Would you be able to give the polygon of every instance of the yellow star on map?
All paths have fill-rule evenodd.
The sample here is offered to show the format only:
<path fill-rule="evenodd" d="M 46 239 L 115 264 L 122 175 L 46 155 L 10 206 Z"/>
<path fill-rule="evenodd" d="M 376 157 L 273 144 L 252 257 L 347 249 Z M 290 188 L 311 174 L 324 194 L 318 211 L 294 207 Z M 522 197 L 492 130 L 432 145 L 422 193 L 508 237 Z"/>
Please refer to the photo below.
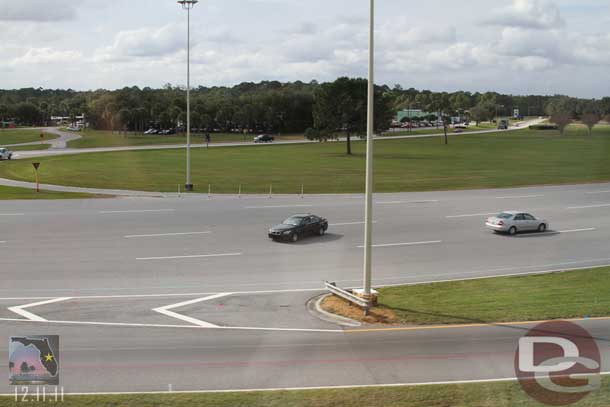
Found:
<path fill-rule="evenodd" d="M 45 361 L 49 362 L 53 360 L 53 355 L 51 354 L 47 354 L 47 355 L 43 357 L 45 357 Z"/>

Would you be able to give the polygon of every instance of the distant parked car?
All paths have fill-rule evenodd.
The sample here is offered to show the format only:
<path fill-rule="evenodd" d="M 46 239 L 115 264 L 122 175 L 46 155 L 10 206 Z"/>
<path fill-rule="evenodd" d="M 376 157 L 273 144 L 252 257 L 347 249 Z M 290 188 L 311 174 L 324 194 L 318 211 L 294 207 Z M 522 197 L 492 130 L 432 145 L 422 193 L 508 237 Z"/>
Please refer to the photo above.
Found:
<path fill-rule="evenodd" d="M 160 131 L 154 128 L 151 128 L 144 132 L 145 135 L 152 135 L 160 133 L 158 132 Z"/>
<path fill-rule="evenodd" d="M 514 235 L 520 232 L 531 231 L 537 231 L 542 233 L 547 231 L 549 227 L 549 223 L 545 220 L 534 216 L 528 213 L 516 211 L 506 211 L 492 217 L 489 217 L 486 221 L 486 226 L 495 232 L 500 233 L 507 233 L 511 235 Z"/>
<path fill-rule="evenodd" d="M 456 124 L 454 126 L 455 129 L 465 129 L 468 127 L 464 124 L 460 123 Z"/>
<path fill-rule="evenodd" d="M 274 137 L 269 135 L 259 135 L 254 138 L 254 143 L 269 143 L 274 141 Z"/>
<path fill-rule="evenodd" d="M 463 133 L 463 131 L 464 131 L 462 127 L 457 127 L 452 131 L 455 133 Z"/>
<path fill-rule="evenodd" d="M 12 158 L 13 153 L 7 149 L 5 148 L 0 148 L 0 160 L 11 160 Z"/>
<path fill-rule="evenodd" d="M 275 241 L 279 240 L 296 242 L 301 238 L 310 235 L 317 235 L 321 236 L 325 234 L 328 228 L 328 222 L 326 219 L 310 214 L 305 214 L 303 215 L 295 215 L 290 217 L 280 224 L 272 227 L 268 232 L 268 236 Z"/>

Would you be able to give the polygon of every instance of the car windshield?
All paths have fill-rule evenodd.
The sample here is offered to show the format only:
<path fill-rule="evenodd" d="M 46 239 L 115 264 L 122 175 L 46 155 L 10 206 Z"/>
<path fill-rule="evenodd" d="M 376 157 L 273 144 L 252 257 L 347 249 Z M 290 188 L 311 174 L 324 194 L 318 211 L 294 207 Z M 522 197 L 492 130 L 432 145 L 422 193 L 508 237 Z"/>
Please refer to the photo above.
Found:
<path fill-rule="evenodd" d="M 305 217 L 299 216 L 292 216 L 284 221 L 283 224 L 297 226 L 301 224 L 304 218 Z"/>
<path fill-rule="evenodd" d="M 501 214 L 497 215 L 497 218 L 504 219 L 509 219 L 513 217 L 515 215 L 508 213 L 499 213 Z"/>

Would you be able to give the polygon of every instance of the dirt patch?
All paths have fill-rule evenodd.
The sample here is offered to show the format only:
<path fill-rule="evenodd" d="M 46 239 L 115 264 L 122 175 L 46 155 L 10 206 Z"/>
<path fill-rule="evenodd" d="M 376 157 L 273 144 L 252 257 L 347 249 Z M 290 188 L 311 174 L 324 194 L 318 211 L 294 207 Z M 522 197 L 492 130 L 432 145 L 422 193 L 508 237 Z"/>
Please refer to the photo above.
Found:
<path fill-rule="evenodd" d="M 358 321 L 373 324 L 394 324 L 398 322 L 398 320 L 395 314 L 392 310 L 382 307 L 373 307 L 366 316 L 361 308 L 352 304 L 345 300 L 336 296 L 332 295 L 323 299 L 320 305 L 323 310 L 330 313 L 338 315 Z"/>

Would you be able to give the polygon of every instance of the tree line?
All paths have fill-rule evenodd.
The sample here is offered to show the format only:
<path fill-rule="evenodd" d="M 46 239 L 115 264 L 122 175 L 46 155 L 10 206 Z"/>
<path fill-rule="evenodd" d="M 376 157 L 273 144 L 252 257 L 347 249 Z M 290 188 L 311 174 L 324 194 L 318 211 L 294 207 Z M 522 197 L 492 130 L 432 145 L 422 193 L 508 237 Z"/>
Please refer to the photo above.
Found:
<path fill-rule="evenodd" d="M 266 81 L 258 83 L 245 82 L 231 87 L 199 87 L 192 90 L 192 127 L 208 131 L 239 132 L 306 133 L 313 138 L 326 139 L 342 132 L 348 135 L 362 135 L 366 128 L 366 80 L 343 77 L 331 83 Z M 171 128 L 186 122 L 185 88 L 168 84 L 160 89 L 131 87 L 115 90 L 76 91 L 26 88 L 15 90 L 0 90 L 0 121 L 14 120 L 18 125 L 47 125 L 51 116 L 76 117 L 84 113 L 89 124 L 95 129 L 141 131 L 150 127 Z M 399 85 L 392 86 L 376 86 L 376 129 L 381 130 L 388 128 L 397 111 L 404 109 L 419 109 L 444 115 L 469 115 L 470 119 L 477 122 L 490 120 L 498 116 L 512 116 L 515 108 L 524 116 L 551 116 L 561 114 L 572 120 L 592 115 L 602 117 L 610 114 L 610 97 L 599 99 L 582 99 L 559 95 L 552 96 L 532 95 L 507 95 L 494 92 L 435 92 L 428 90 L 404 89 Z"/>

